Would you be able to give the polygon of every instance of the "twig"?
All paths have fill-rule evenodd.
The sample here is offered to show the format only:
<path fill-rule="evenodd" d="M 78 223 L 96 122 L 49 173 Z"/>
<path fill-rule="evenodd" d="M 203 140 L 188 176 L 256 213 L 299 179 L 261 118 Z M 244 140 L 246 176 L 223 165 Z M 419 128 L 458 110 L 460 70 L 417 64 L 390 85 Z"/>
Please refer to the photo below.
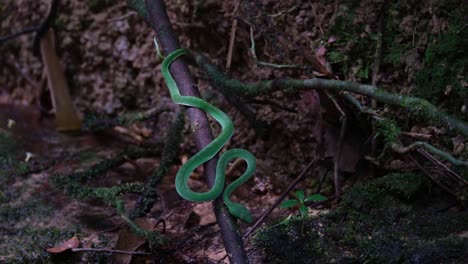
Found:
<path fill-rule="evenodd" d="M 296 6 L 293 6 L 287 10 L 284 10 L 279 12 L 275 14 L 266 14 L 269 16 L 273 18 L 276 17 L 283 15 L 283 14 L 295 11 L 297 8 L 298 10 L 299 5 L 294 5 Z"/>
<path fill-rule="evenodd" d="M 458 181 L 459 181 L 465 184 L 466 185 L 468 185 L 468 181 L 463 178 L 458 174 L 452 170 L 443 163 L 430 154 L 425 151 L 421 149 L 417 149 L 417 152 L 436 165 L 440 166 L 441 167 L 446 170 L 449 174 L 450 175 Z"/>
<path fill-rule="evenodd" d="M 259 61 L 256 54 L 255 43 L 253 27 L 253 25 L 250 25 L 250 37 L 251 43 L 250 52 L 252 59 L 254 63 L 260 66 L 264 66 L 279 69 L 308 69 L 309 67 L 302 65 L 294 65 L 280 64 L 276 64 L 265 62 Z"/>
<path fill-rule="evenodd" d="M 221 87 L 216 86 L 216 84 L 211 82 L 211 79 L 210 82 L 214 88 L 223 94 L 224 98 L 228 101 L 230 105 L 234 106 L 247 120 L 255 131 L 257 136 L 261 138 L 266 138 L 270 130 L 269 126 L 266 122 L 257 119 L 256 114 L 249 105 L 243 102 L 238 96 L 228 89 Z"/>
<path fill-rule="evenodd" d="M 121 16 L 116 17 L 108 19 L 107 18 L 107 22 L 113 22 L 126 19 L 127 18 L 134 15 L 139 14 L 135 11 L 130 11 L 132 12 L 129 12 Z"/>
<path fill-rule="evenodd" d="M 237 158 L 237 160 L 236 158 L 232 164 L 231 164 L 229 168 L 226 172 L 226 177 L 231 176 L 234 171 L 235 170 L 241 165 L 244 161 L 245 160 L 241 158 Z"/>
<path fill-rule="evenodd" d="M 96 116 L 91 114 L 85 115 L 84 126 L 86 130 L 95 131 L 99 131 L 107 129 L 119 125 L 124 126 L 132 124 L 137 122 L 146 120 L 163 113 L 170 111 L 170 108 L 158 106 L 141 112 L 137 112 L 122 114 L 115 118 L 111 118 L 107 116 Z"/>
<path fill-rule="evenodd" d="M 51 27 L 53 28 L 53 21 L 54 23 L 56 16 L 57 18 L 57 10 L 59 2 L 58 0 L 51 0 L 49 6 L 48 12 L 46 17 L 38 28 L 35 36 L 33 42 L 33 54 L 37 57 L 41 57 L 41 51 L 40 44 L 41 40 Z"/>
<path fill-rule="evenodd" d="M 248 263 L 248 259 L 245 250 L 242 238 L 236 228 L 235 222 L 223 203 L 222 199 L 219 198 L 214 201 L 214 207 L 215 213 L 225 248 L 231 263 Z M 168 17 L 165 6 L 162 0 L 145 0 L 146 8 L 148 15 L 147 19 L 156 33 L 160 45 L 164 54 L 168 54 L 175 50 L 180 48 L 180 44 L 172 28 L 171 23 Z M 202 149 L 212 141 L 213 137 L 206 114 L 200 109 L 189 107 L 186 112 L 190 120 L 196 143 L 197 149 Z M 184 60 L 177 60 L 171 64 L 170 69 L 172 75 L 182 95 L 200 97 L 199 93 L 195 86 L 193 85 L 194 81 Z M 218 159 L 217 156 L 204 164 L 205 177 L 210 187 L 213 186 L 216 176 L 216 167 Z"/>
<path fill-rule="evenodd" d="M 236 34 L 238 19 L 237 21 L 236 14 L 237 12 L 241 2 L 242 2 L 242 0 L 238 0 L 236 4 L 233 13 L 233 19 L 231 28 L 229 45 L 227 57 L 226 66 L 226 72 L 229 72 L 230 70 L 232 58 L 233 51 L 235 38 Z"/>
<path fill-rule="evenodd" d="M 38 31 L 40 27 L 30 27 L 9 35 L 3 36 L 0 37 L 0 44 L 7 41 L 15 38 L 24 34 L 30 33 Z"/>
<path fill-rule="evenodd" d="M 404 154 L 415 150 L 420 148 L 424 148 L 427 151 L 440 157 L 457 166 L 462 166 L 468 168 L 468 161 L 461 160 L 457 159 L 454 157 L 449 153 L 436 148 L 428 143 L 420 141 L 417 141 L 406 147 L 395 143 L 394 142 L 391 146 L 392 150 L 400 154 Z"/>
<path fill-rule="evenodd" d="M 317 162 L 318 158 L 314 158 L 299 175 L 289 186 L 283 193 L 268 210 L 263 213 L 262 215 L 256 222 L 243 236 L 244 240 L 245 239 L 256 230 L 259 226 L 272 211 L 278 206 L 291 191 L 299 182 L 303 180 L 307 173 L 313 165 Z"/>
<path fill-rule="evenodd" d="M 343 140 L 346 129 L 347 122 L 347 118 L 346 114 L 339 105 L 337 101 L 335 100 L 334 96 L 327 92 L 326 93 L 327 95 L 333 103 L 335 107 L 340 113 L 341 117 L 340 118 L 341 125 L 340 130 L 340 132 L 336 148 L 336 151 L 334 159 L 334 174 L 335 192 L 336 198 L 339 200 L 341 196 L 341 187 L 339 171 L 339 166 L 342 150 Z"/>
<path fill-rule="evenodd" d="M 401 133 L 400 131 L 400 134 L 406 136 L 416 138 L 422 139 L 426 139 L 427 140 L 432 138 L 432 136 L 428 134 L 417 133 L 411 132 L 406 132 L 402 131 Z"/>
<path fill-rule="evenodd" d="M 380 14 L 378 22 L 377 37 L 377 41 L 374 55 L 374 59 L 372 73 L 372 77 L 371 82 L 372 86 L 376 86 L 380 68 L 382 49 L 382 38 L 384 26 L 384 15 L 386 3 L 385 4 L 385 0 L 380 11 Z M 376 137 L 371 137 L 371 145 L 370 156 L 375 156 L 377 145 Z M 370 176 L 374 178 L 375 170 L 375 166 L 372 162 L 370 165 Z M 372 98 L 371 103 L 371 109 L 377 109 L 377 100 Z M 376 130 L 376 124 L 375 120 L 372 124 L 372 134 L 375 134 Z"/>
<path fill-rule="evenodd" d="M 457 197 L 456 191 L 456 187 L 454 190 L 452 185 L 448 185 L 447 183 L 443 183 L 435 174 L 430 172 L 419 163 L 412 155 L 408 155 L 410 158 L 423 173 L 427 175 L 426 176 L 434 182 L 440 187 L 447 192 Z"/>
<path fill-rule="evenodd" d="M 341 94 L 340 92 L 340 96 L 346 100 L 359 110 L 361 113 L 369 115 L 375 120 L 382 120 L 383 118 L 382 116 L 375 111 L 362 106 L 360 102 L 353 96 L 350 94 L 346 92 L 342 92 Z"/>
<path fill-rule="evenodd" d="M 121 254 L 140 255 L 145 255 L 149 256 L 153 254 L 146 252 L 125 251 L 123 250 L 103 249 L 95 248 L 72 248 L 71 251 L 74 252 L 104 252 L 113 254 L 118 253 L 116 254 Z"/>

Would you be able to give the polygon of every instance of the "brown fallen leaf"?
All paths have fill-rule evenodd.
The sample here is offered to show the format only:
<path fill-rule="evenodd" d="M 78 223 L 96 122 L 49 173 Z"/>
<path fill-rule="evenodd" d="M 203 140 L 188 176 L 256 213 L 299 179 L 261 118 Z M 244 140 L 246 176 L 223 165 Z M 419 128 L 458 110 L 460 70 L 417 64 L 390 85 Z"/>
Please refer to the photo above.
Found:
<path fill-rule="evenodd" d="M 135 251 L 146 242 L 146 238 L 138 236 L 128 229 L 124 229 L 120 231 L 118 240 L 114 248 L 114 249 L 118 250 L 131 251 Z M 152 218 L 148 218 L 144 217 L 145 218 L 141 218 L 135 219 L 135 224 L 147 231 L 152 231 L 155 227 L 158 221 Z M 112 264 L 129 264 L 132 260 L 133 256 L 128 254 L 112 254 Z"/>
<path fill-rule="evenodd" d="M 57 246 L 46 250 L 50 253 L 61 253 L 67 250 L 71 249 L 78 248 L 80 242 L 76 236 L 73 236 L 73 237 L 64 242 Z"/>

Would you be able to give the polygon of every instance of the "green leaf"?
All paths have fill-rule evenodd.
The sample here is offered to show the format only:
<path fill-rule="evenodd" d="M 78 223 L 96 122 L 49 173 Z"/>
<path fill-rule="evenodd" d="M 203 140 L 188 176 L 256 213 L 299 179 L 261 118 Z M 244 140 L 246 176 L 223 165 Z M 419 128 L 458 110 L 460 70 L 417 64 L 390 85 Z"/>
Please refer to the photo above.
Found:
<path fill-rule="evenodd" d="M 303 190 L 299 190 L 295 192 L 296 196 L 301 203 L 304 201 L 305 195 Z"/>
<path fill-rule="evenodd" d="M 308 213 L 308 207 L 304 205 L 301 205 L 299 209 L 299 211 L 300 211 L 302 215 L 307 215 Z"/>
<path fill-rule="evenodd" d="M 298 200 L 292 199 L 294 200 L 287 200 L 282 203 L 280 207 L 281 208 L 288 208 L 296 206 L 300 204 Z"/>
<path fill-rule="evenodd" d="M 327 199 L 328 198 L 324 196 L 319 194 L 313 194 L 315 195 L 311 195 L 305 198 L 305 202 L 318 202 L 323 201 Z"/>

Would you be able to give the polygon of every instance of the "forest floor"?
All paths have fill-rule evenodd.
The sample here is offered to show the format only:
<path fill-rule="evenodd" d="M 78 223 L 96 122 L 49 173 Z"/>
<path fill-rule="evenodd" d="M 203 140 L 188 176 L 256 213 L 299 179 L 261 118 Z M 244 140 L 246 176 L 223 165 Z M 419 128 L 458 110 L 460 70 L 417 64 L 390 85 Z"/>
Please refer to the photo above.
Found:
<path fill-rule="evenodd" d="M 57 48 L 76 107 L 84 119 L 90 116 L 111 120 L 128 113 L 156 109 L 163 109 L 148 119 L 130 124 L 121 124 L 98 131 L 89 129 L 77 134 L 57 133 L 43 63 L 32 52 L 34 34 L 27 34 L 0 44 L 0 206 L 0 263 L 148 263 L 152 257 L 91 251 L 73 252 L 55 248 L 56 254 L 47 251 L 76 236 L 79 242 L 74 248 L 98 248 L 150 252 L 145 239 L 132 233 L 114 207 L 101 199 L 83 197 L 60 185 L 59 179 L 83 172 L 92 174 L 90 168 L 123 156 L 118 165 L 96 174 L 80 184 L 98 188 L 148 181 L 161 165 L 161 149 L 176 118 L 175 109 L 160 71 L 161 67 L 153 41 L 154 33 L 145 21 L 123 1 L 94 0 L 82 1 L 62 0 L 55 21 Z M 210 85 L 208 77 L 194 65 L 190 67 L 202 97 L 225 111 L 235 122 L 235 135 L 225 148 L 246 148 L 257 157 L 255 177 L 235 192 L 233 199 L 247 205 L 256 220 L 271 207 L 303 170 L 308 174 L 287 197 L 294 200 L 296 191 L 333 197 L 335 193 L 333 161 L 337 159 L 343 197 L 302 212 L 296 207 L 274 209 L 261 227 L 246 239 L 246 247 L 251 263 L 461 263 L 468 258 L 468 236 L 467 185 L 451 190 L 428 175 L 456 174 L 466 184 L 468 171 L 444 161 L 431 162 L 418 152 L 402 155 L 387 149 L 385 131 L 373 127 L 370 116 L 360 112 L 340 95 L 311 90 L 293 93 L 278 91 L 253 98 L 239 98 L 254 116 L 249 117 Z M 231 77 L 248 82 L 288 77 L 305 79 L 321 77 L 375 85 L 388 92 L 421 97 L 460 120 L 468 121 L 464 108 L 468 107 L 466 73 L 466 8 L 461 1 L 414 1 L 391 3 L 384 1 L 287 1 L 211 1 L 167 1 L 167 10 L 182 47 L 201 53 Z M 175 175 L 182 164 L 197 152 L 187 121 L 175 164 L 171 166 L 157 185 L 158 200 L 146 215 L 135 220 L 139 225 L 163 234 L 167 240 L 152 258 L 163 263 L 228 263 L 211 203 L 191 203 L 178 196 L 174 186 Z M 399 137 L 404 144 L 424 140 L 462 160 L 468 159 L 467 138 L 445 127 L 433 126 L 411 118 L 404 110 L 377 102 L 360 95 L 353 95 L 359 103 L 398 125 Z M 3 1 L 0 5 L 0 37 L 41 23 L 47 13 L 48 1 Z M 191 186 L 196 190 L 206 190 L 202 167 L 192 174 Z M 138 204 L 139 194 L 123 194 L 126 212 L 131 212 Z M 134 158 L 127 154 L 132 147 L 149 148 L 155 152 Z M 344 137 L 340 140 L 341 110 L 345 112 L 348 120 Z M 232 61 L 228 64 L 229 38 L 233 38 Z M 239 223 L 239 232 L 246 233 L 252 225 Z M 308 171 L 306 166 L 317 157 L 319 161 Z M 231 175 L 240 175 L 243 166 L 237 166 Z M 253 34 L 257 61 L 251 53 Z M 234 39 L 230 33 L 233 27 L 237 30 Z M 277 65 L 294 65 L 283 69 Z M 261 61 L 276 65 L 263 66 Z M 220 129 L 213 124 L 214 134 Z"/>

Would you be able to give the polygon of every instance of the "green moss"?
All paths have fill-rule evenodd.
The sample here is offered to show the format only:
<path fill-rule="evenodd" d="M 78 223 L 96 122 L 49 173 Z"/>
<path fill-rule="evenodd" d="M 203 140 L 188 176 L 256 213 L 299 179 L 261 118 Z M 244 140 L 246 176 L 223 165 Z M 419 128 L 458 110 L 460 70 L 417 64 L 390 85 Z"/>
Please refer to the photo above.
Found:
<path fill-rule="evenodd" d="M 380 185 L 391 194 L 398 197 L 400 199 L 404 199 L 409 200 L 415 196 L 418 192 L 418 191 L 424 187 L 427 187 L 427 182 L 424 178 L 419 175 L 410 173 L 395 173 L 379 179 L 375 182 L 378 185 Z"/>
<path fill-rule="evenodd" d="M 347 192 L 336 210 L 324 216 L 317 218 L 296 218 L 260 231 L 255 240 L 255 246 L 263 250 L 266 262 L 271 263 L 448 263 L 462 263 L 467 254 L 465 249 L 468 242 L 466 238 L 455 237 L 451 236 L 468 228 L 468 212 L 453 212 L 442 214 L 426 210 L 427 206 L 441 199 L 436 193 L 431 193 L 430 183 L 424 176 L 408 173 L 399 173 L 385 176 L 362 185 L 357 185 Z"/>
<path fill-rule="evenodd" d="M 415 96 L 421 97 L 437 105 L 442 104 L 450 113 L 458 114 L 461 118 L 460 109 L 463 104 L 463 98 L 468 95 L 458 76 L 464 74 L 466 66 L 468 62 L 468 56 L 465 50 L 467 45 L 468 31 L 460 29 L 461 25 L 453 25 L 449 30 L 438 38 L 436 42 L 432 43 L 425 51 L 424 68 L 419 71 L 416 76 L 416 86 L 414 92 Z M 445 96 L 447 91 L 450 91 L 449 96 Z"/>
<path fill-rule="evenodd" d="M 370 76 L 369 71 L 372 64 L 372 58 L 378 39 L 375 34 L 367 32 L 365 29 L 366 24 L 360 23 L 358 24 L 354 23 L 355 17 L 355 11 L 360 1 L 346 1 L 340 5 L 334 21 L 328 33 L 325 37 L 325 40 L 332 36 L 336 38 L 336 41 L 329 45 L 329 49 L 326 55 L 328 60 L 333 64 L 334 71 L 347 77 L 352 67 L 353 68 L 359 68 L 355 76 L 362 81 L 368 80 Z"/>
<path fill-rule="evenodd" d="M 401 130 L 395 121 L 390 119 L 386 119 L 379 121 L 376 123 L 377 127 L 377 131 L 380 136 L 382 136 L 386 145 L 390 145 L 394 143 L 398 143 L 399 142 L 398 138 L 400 134 Z"/>
<path fill-rule="evenodd" d="M 334 51 L 327 53 L 327 56 L 331 63 L 337 63 L 342 62 L 346 60 L 347 60 L 347 56 L 339 52 Z"/>
<path fill-rule="evenodd" d="M 9 195 L 11 196 L 11 189 L 9 189 L 9 185 L 15 180 L 15 177 L 20 176 L 26 175 L 30 169 L 29 164 L 25 162 L 18 159 L 18 154 L 22 151 L 18 146 L 15 136 L 8 131 L 0 129 L 0 186 L 4 188 L 0 188 L 0 202 L 6 199 L 5 192 L 8 188 Z"/>
<path fill-rule="evenodd" d="M 387 53 L 384 59 L 384 62 L 391 64 L 395 67 L 397 67 L 401 66 L 402 60 L 405 56 L 404 56 L 407 52 L 411 50 L 411 45 L 408 43 L 400 43 L 393 41 L 388 43 L 388 47 L 386 53 Z"/>
<path fill-rule="evenodd" d="M 385 20 L 383 39 L 383 54 L 382 58 L 384 64 L 390 64 L 395 70 L 403 67 L 404 60 L 402 60 L 409 51 L 414 48 L 412 44 L 413 40 L 412 39 L 413 35 L 403 31 L 400 29 L 400 25 L 403 18 L 408 15 L 406 4 L 403 2 L 391 2 L 387 8 Z"/>
<path fill-rule="evenodd" d="M 18 222 L 31 217 L 38 218 L 50 215 L 51 210 L 50 206 L 46 205 L 40 201 L 36 200 L 31 200 L 14 206 L 8 205 L 0 205 L 0 221 L 2 226 L 6 226 L 13 225 Z"/>
<path fill-rule="evenodd" d="M 468 240 L 450 236 L 449 237 L 440 239 L 430 240 L 423 240 L 416 242 L 410 246 L 405 254 L 404 258 L 409 260 L 408 263 L 464 263 L 464 260 L 468 259 L 468 251 L 466 250 L 468 247 Z"/>
<path fill-rule="evenodd" d="M 2 237 L 0 252 L 3 263 L 22 263 L 26 264 L 33 263 L 38 264 L 61 263 L 80 263 L 76 254 L 53 255 L 47 252 L 45 249 L 53 247 L 70 238 L 78 232 L 78 229 L 74 228 L 67 230 L 63 230 L 55 228 L 34 228 L 30 227 L 19 230 L 10 230 L 7 239 Z"/>
<path fill-rule="evenodd" d="M 153 148 L 148 149 L 134 148 L 130 148 L 115 157 L 115 158 L 102 161 L 81 172 L 75 173 L 71 175 L 55 175 L 52 179 L 53 184 L 58 188 L 65 191 L 69 195 L 77 199 L 81 199 L 97 198 L 110 205 L 116 209 L 117 213 L 130 227 L 136 234 L 147 238 L 150 246 L 155 247 L 167 242 L 166 238 L 157 232 L 150 232 L 140 228 L 127 215 L 124 206 L 124 202 L 121 197 L 124 194 L 128 193 L 141 194 L 148 193 L 147 185 L 135 182 L 109 187 L 90 187 L 86 185 L 87 182 L 104 173 L 108 170 L 120 164 L 129 158 L 133 159 L 144 156 L 150 156 L 160 152 L 159 149 Z M 183 118 L 179 118 L 181 123 L 183 127 Z"/>
<path fill-rule="evenodd" d="M 313 232 L 309 224 L 305 225 L 303 218 L 289 220 L 286 224 L 276 226 L 258 234 L 255 238 L 254 242 L 256 246 L 264 249 L 267 257 L 267 263 L 306 263 L 301 261 L 308 259 L 310 261 L 317 258 L 321 255 L 322 248 L 320 245 L 318 233 Z M 285 243 L 286 240 L 289 243 Z"/>
<path fill-rule="evenodd" d="M 80 235 L 80 229 L 77 227 L 72 227 L 68 229 L 48 228 L 35 228 L 30 227 L 19 230 L 10 230 L 8 239 L 1 239 L 0 256 L 0 263 L 28 264 L 33 263 L 41 264 L 64 263 L 74 264 L 83 263 L 103 264 L 109 262 L 109 254 L 100 252 L 90 252 L 79 254 L 80 253 L 65 252 L 58 254 L 47 253 L 46 249 L 56 246 L 76 235 Z M 109 248 L 109 239 L 101 234 L 98 240 L 93 240 L 95 244 L 91 247 L 100 248 Z"/>
<path fill-rule="evenodd" d="M 443 118 L 438 109 L 428 101 L 424 99 L 413 97 L 403 96 L 402 106 L 408 109 L 408 110 L 416 120 L 429 123 L 429 124 L 434 125 L 446 126 L 447 124 L 446 120 L 441 119 Z"/>
<path fill-rule="evenodd" d="M 15 153 L 16 141 L 14 137 L 10 132 L 0 129 L 0 170 L 5 167 L 11 164 L 15 155 Z"/>

